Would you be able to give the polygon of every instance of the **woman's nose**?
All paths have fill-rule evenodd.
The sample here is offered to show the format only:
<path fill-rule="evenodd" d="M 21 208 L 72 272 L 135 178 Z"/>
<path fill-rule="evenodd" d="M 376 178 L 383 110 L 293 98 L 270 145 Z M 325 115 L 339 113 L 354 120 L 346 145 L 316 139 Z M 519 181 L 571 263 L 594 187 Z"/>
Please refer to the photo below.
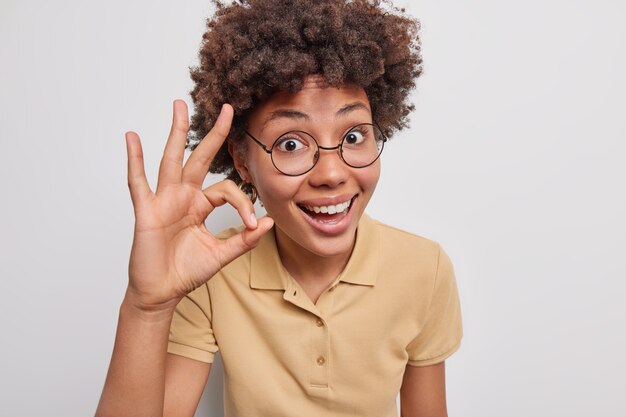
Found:
<path fill-rule="evenodd" d="M 312 186 L 321 187 L 319 186 L 336 187 L 344 183 L 350 174 L 350 167 L 345 163 L 341 157 L 339 148 L 335 149 L 324 149 L 320 148 L 317 162 L 314 167 L 309 173 L 308 179 Z"/>

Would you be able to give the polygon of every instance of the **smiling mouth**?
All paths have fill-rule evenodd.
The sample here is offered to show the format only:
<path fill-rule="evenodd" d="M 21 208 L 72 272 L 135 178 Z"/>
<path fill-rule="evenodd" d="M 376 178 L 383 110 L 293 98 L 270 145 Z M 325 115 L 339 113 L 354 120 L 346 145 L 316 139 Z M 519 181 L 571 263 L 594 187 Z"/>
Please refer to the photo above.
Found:
<path fill-rule="evenodd" d="M 315 206 L 300 204 L 297 205 L 304 213 L 315 220 L 322 222 L 333 222 L 341 219 L 348 213 L 353 203 L 357 196 L 355 195 L 349 200 L 335 205 L 321 206 Z"/>

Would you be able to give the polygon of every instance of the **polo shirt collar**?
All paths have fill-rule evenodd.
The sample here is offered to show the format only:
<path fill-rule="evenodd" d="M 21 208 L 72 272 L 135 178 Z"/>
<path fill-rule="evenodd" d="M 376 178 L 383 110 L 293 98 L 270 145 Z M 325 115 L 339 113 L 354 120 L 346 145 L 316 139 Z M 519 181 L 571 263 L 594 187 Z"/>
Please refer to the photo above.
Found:
<path fill-rule="evenodd" d="M 275 225 L 272 229 L 262 236 L 257 246 L 251 250 L 250 281 L 250 286 L 254 289 L 283 290 L 287 289 L 287 284 L 291 278 L 282 265 L 277 249 L 275 235 Z"/>
<path fill-rule="evenodd" d="M 380 241 L 375 221 L 364 213 L 361 218 L 357 227 L 355 246 L 346 266 L 339 276 L 339 281 L 360 285 L 374 286 L 378 277 L 379 264 Z M 277 249 L 274 227 L 260 239 L 259 243 L 251 252 L 250 285 L 252 289 L 286 290 L 290 281 L 293 280 L 282 264 Z"/>

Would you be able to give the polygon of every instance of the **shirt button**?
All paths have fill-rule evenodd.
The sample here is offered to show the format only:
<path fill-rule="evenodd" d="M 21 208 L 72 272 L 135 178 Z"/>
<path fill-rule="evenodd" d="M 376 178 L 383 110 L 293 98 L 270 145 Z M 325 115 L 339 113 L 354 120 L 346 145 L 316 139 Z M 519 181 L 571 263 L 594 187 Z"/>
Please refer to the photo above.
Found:
<path fill-rule="evenodd" d="M 325 358 L 323 356 L 319 356 L 317 359 L 317 364 L 320 366 L 324 365 L 325 361 Z"/>
<path fill-rule="evenodd" d="M 317 328 L 318 327 L 322 327 L 324 324 L 322 320 L 318 318 L 316 321 Z"/>

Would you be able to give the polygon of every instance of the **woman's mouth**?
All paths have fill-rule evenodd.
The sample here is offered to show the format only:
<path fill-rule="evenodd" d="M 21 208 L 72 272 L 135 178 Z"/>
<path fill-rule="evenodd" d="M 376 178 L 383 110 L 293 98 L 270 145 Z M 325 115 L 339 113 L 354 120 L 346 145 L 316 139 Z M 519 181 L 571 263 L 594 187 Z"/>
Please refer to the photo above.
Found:
<path fill-rule="evenodd" d="M 298 206 L 305 215 L 305 219 L 318 230 L 326 234 L 334 234 L 341 233 L 349 224 L 349 216 L 352 206 L 358 195 L 356 195 L 345 201 L 334 204 L 323 205 L 303 204 L 298 204 Z"/>
<path fill-rule="evenodd" d="M 311 206 L 307 205 L 301 206 L 310 212 L 314 212 L 315 214 L 319 214 L 319 213 L 332 215 L 338 213 L 342 213 L 347 211 L 351 204 L 352 200 L 348 200 L 348 201 L 334 205 L 322 206 Z"/>

